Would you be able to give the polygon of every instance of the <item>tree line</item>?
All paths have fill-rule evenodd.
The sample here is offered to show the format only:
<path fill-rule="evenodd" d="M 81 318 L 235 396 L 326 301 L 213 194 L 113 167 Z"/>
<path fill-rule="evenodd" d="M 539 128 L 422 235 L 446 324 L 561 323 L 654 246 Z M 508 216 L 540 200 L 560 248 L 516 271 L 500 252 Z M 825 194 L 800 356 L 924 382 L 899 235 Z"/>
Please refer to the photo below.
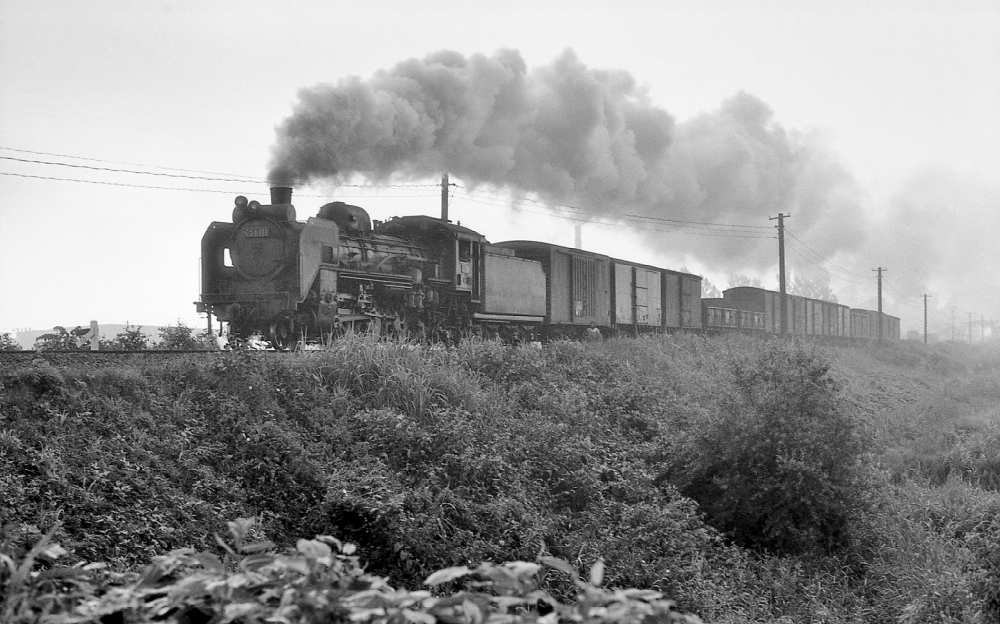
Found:
<path fill-rule="evenodd" d="M 198 332 L 179 320 L 176 324 L 157 328 L 160 339 L 156 340 L 144 331 L 142 326 L 127 325 L 125 330 L 110 338 L 100 337 L 99 342 L 99 350 L 104 351 L 177 350 L 218 350 L 218 345 L 214 337 L 206 331 Z M 38 337 L 32 348 L 39 351 L 54 350 L 69 350 L 90 349 L 90 342 L 81 338 L 89 329 L 78 326 L 72 329 L 57 325 L 52 332 Z M 8 333 L 0 333 L 0 351 L 19 351 L 23 347 Z"/>

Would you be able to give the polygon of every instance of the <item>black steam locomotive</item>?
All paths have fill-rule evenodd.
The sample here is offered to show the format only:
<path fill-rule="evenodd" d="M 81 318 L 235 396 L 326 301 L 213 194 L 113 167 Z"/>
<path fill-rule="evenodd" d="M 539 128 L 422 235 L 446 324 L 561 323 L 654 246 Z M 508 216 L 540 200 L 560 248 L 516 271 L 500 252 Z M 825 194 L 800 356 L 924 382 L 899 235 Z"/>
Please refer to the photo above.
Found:
<path fill-rule="evenodd" d="M 243 339 L 259 334 L 278 347 L 287 347 L 300 340 L 348 330 L 400 333 L 442 339 L 475 329 L 531 338 L 542 320 L 545 300 L 545 280 L 540 264 L 517 258 L 511 251 L 494 247 L 479 233 L 443 220 L 424 216 L 403 217 L 373 224 L 364 208 L 339 202 L 328 203 L 305 222 L 297 221 L 289 187 L 272 187 L 270 206 L 237 196 L 231 223 L 213 222 L 202 239 L 202 292 L 197 308 L 228 324 L 230 338 Z"/>
<path fill-rule="evenodd" d="M 777 293 L 756 289 L 730 289 L 722 299 L 702 300 L 700 276 L 626 261 L 591 252 L 534 241 L 511 241 L 492 244 L 477 232 L 442 219 L 425 216 L 409 216 L 373 223 L 364 209 L 341 202 L 328 203 L 304 222 L 297 221 L 289 187 L 274 187 L 269 206 L 237 196 L 231 223 L 213 222 L 202 239 L 202 293 L 196 308 L 227 324 L 230 341 L 244 341 L 258 335 L 277 348 L 288 348 L 300 341 L 348 331 L 365 331 L 447 341 L 472 332 L 520 341 L 579 335 L 590 326 L 612 334 L 696 330 L 779 333 Z M 793 296 L 786 299 L 789 333 L 852 336 L 855 309 Z M 883 314 L 889 337 L 899 338 L 898 320 Z"/>

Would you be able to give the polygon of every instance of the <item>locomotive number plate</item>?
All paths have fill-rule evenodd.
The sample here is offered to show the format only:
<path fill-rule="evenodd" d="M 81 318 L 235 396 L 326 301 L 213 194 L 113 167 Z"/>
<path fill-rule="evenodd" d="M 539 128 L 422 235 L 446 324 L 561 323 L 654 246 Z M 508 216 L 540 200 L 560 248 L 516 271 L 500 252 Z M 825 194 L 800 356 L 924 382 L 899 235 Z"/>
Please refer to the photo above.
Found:
<path fill-rule="evenodd" d="M 244 235 L 246 238 L 259 237 L 269 237 L 269 227 L 258 227 L 256 228 L 244 228 Z"/>

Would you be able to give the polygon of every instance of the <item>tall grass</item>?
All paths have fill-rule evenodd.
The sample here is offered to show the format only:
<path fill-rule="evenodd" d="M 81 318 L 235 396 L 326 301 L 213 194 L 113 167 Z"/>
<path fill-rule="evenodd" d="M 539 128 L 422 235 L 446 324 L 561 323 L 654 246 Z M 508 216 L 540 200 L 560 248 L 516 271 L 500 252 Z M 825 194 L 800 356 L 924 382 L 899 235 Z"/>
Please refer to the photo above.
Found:
<path fill-rule="evenodd" d="M 34 366 L 0 370 L 0 515 L 6 549 L 21 557 L 49 530 L 74 562 L 102 561 L 125 572 L 173 548 L 218 549 L 214 537 L 235 517 L 255 517 L 261 536 L 288 547 L 303 535 L 325 534 L 356 543 L 366 569 L 411 589 L 436 570 L 486 561 L 533 560 L 542 552 L 584 571 L 603 559 L 605 586 L 657 588 L 711 621 L 987 621 L 999 612 L 998 444 L 999 359 L 990 349 L 899 344 L 857 350 L 792 342 L 682 335 L 595 343 L 557 342 L 537 350 L 475 340 L 447 349 L 348 335 L 323 351 L 272 358 L 247 353 L 223 354 L 131 369 Z M 563 576 L 544 574 L 539 585 L 560 597 L 575 593 Z"/>

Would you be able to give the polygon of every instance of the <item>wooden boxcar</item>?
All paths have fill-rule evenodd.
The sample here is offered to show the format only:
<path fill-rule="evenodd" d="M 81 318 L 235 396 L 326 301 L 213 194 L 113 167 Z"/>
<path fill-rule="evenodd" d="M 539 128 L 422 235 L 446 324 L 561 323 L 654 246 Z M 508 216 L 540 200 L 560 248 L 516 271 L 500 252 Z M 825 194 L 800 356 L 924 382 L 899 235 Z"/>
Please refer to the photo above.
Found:
<path fill-rule="evenodd" d="M 612 312 L 611 327 L 619 331 L 638 333 L 648 331 L 659 331 L 663 325 L 663 282 L 662 269 L 650 266 L 612 259 L 612 269 L 611 308 Z"/>
<path fill-rule="evenodd" d="M 496 243 L 494 247 L 511 249 L 518 258 L 539 262 L 545 275 L 547 304 L 544 324 L 557 328 L 587 327 L 592 322 L 602 327 L 609 327 L 611 322 L 611 259 L 605 255 L 541 242 L 519 240 Z"/>
<path fill-rule="evenodd" d="M 572 333 L 593 323 L 605 330 L 620 333 L 660 332 L 687 329 L 702 329 L 700 276 L 617 259 L 601 254 L 535 241 L 516 240 L 496 243 L 493 247 L 511 250 L 517 258 L 540 263 L 545 276 L 547 305 L 543 324 L 552 332 Z"/>
<path fill-rule="evenodd" d="M 852 308 L 850 312 L 850 337 L 869 340 L 879 339 L 879 315 L 878 311 Z M 900 318 L 883 313 L 881 314 L 882 333 L 881 338 L 885 340 L 900 340 Z"/>
<path fill-rule="evenodd" d="M 650 331 L 673 331 L 683 329 L 701 329 L 702 317 L 700 298 L 702 277 L 695 275 L 612 258 L 612 313 L 612 328 L 621 333 L 640 333 Z"/>
<path fill-rule="evenodd" d="M 483 245 L 483 273 L 482 312 L 473 315 L 475 319 L 486 322 L 491 321 L 537 323 L 542 321 L 546 313 L 546 279 L 540 263 L 516 257 L 512 250 Z"/>
<path fill-rule="evenodd" d="M 786 311 L 787 334 L 794 335 L 827 336 L 842 337 L 850 335 L 850 307 L 841 304 L 794 295 L 786 294 Z M 763 329 L 766 333 L 782 334 L 781 309 L 781 293 L 754 287 L 735 287 L 724 291 L 723 298 L 736 308 L 763 314 Z"/>

